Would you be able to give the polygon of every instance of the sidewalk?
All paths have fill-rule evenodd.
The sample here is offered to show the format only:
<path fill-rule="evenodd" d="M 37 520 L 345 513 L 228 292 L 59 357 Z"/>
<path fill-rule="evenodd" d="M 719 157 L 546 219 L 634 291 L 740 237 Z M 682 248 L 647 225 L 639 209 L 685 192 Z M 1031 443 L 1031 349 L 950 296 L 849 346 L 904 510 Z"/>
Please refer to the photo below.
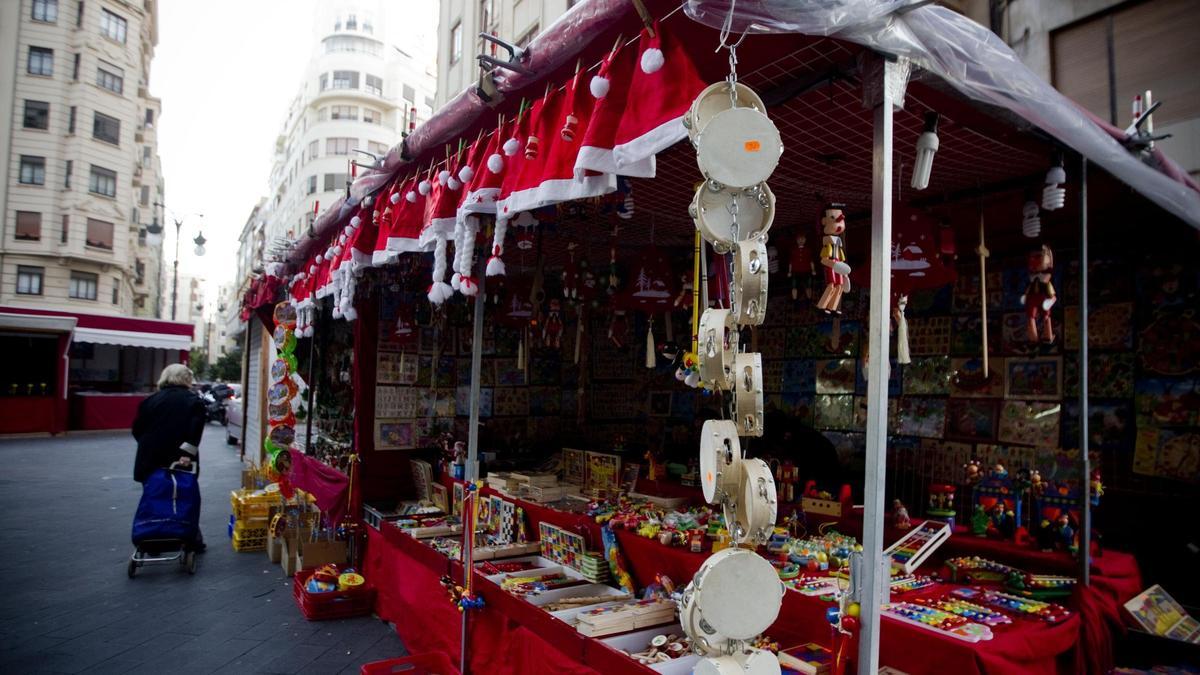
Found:
<path fill-rule="evenodd" d="M 224 445 L 224 428 L 212 423 L 206 431 L 201 451 L 202 530 L 209 546 L 194 577 L 169 565 L 142 567 L 133 581 L 126 577 L 131 520 L 141 489 L 132 479 L 133 441 L 126 431 L 69 437 L 0 440 L 0 577 L 5 581 L 0 598 L 0 672 L 25 673 L 357 673 L 360 664 L 404 654 L 403 646 L 390 626 L 372 617 L 311 623 L 303 618 L 292 599 L 291 582 L 263 553 L 234 553 L 226 533 L 229 491 L 241 484 L 238 448 Z"/>

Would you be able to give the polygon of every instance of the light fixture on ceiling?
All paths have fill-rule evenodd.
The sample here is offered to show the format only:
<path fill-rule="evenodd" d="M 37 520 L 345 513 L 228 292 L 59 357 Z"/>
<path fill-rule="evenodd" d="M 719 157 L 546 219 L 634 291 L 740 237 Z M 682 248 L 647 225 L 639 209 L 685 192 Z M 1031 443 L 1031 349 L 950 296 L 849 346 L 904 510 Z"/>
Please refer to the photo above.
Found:
<path fill-rule="evenodd" d="M 1045 177 L 1046 186 L 1043 190 L 1042 208 L 1048 211 L 1060 210 L 1065 205 L 1066 189 L 1060 186 L 1067 181 L 1062 153 L 1060 152 L 1055 154 L 1053 162 Z"/>
<path fill-rule="evenodd" d="M 919 137 L 916 144 L 916 157 L 911 180 L 911 187 L 916 190 L 923 190 L 928 188 L 934 156 L 938 150 L 940 143 L 937 131 L 940 115 L 932 111 L 925 114 L 924 130 Z"/>

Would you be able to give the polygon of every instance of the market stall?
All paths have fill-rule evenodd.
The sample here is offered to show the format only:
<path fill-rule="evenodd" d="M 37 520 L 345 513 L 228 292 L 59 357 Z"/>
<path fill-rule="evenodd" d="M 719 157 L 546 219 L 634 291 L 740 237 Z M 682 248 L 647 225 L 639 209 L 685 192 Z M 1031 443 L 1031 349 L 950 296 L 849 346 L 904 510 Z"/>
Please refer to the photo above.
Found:
<path fill-rule="evenodd" d="M 680 634 L 695 639 L 689 617 L 703 591 L 697 571 L 714 560 L 772 560 L 781 578 L 797 580 L 759 630 L 734 638 L 743 669 L 770 643 L 785 649 L 816 643 L 868 673 L 878 664 L 910 672 L 1100 672 L 1109 668 L 1124 604 L 1143 587 L 1133 557 L 1093 543 L 1091 514 L 1101 514 L 1101 475 L 1122 505 L 1153 486 L 1178 495 L 1197 477 L 1192 413 L 1150 403 L 1156 392 L 1177 398 L 1197 366 L 1194 336 L 1195 280 L 1182 263 L 1200 223 L 1200 192 L 1160 154 L 1143 163 L 1060 96 L 1015 65 L 992 78 L 1008 51 L 985 31 L 941 8 L 788 17 L 740 14 L 694 2 L 686 14 L 670 3 L 650 3 L 645 17 L 622 3 L 591 1 L 578 6 L 532 45 L 526 70 L 492 78 L 507 97 L 488 111 L 472 92 L 459 97 L 353 188 L 292 253 L 293 270 L 283 276 L 300 338 L 346 320 L 352 327 L 353 448 L 363 462 L 357 483 L 369 508 L 364 573 L 377 589 L 376 612 L 395 625 L 411 651 L 443 651 L 487 672 L 645 670 L 648 652 L 662 669 L 683 655 L 637 644 L 638 633 L 597 640 L 548 610 L 489 573 L 463 577 L 461 531 L 477 529 L 472 510 L 487 502 L 480 545 L 509 551 L 538 542 L 566 590 L 601 572 L 636 593 L 657 586 L 662 602 L 680 600 Z M 738 445 L 725 471 L 759 471 L 761 490 L 709 494 L 703 438 Z M 549 455 L 559 478 L 513 485 L 500 472 L 534 466 Z M 953 577 L 970 558 L 1025 595 Z M 1137 218 L 1163 222 L 1161 240 L 1124 239 L 1109 232 Z M 832 542 L 848 552 L 834 564 L 804 550 Z M 849 587 L 807 595 L 834 571 L 849 577 Z M 477 490 L 448 476 L 484 477 L 491 487 Z M 1135 543 L 1114 518 L 1099 528 Z M 744 35 L 752 17 L 756 28 L 806 34 Z M 823 538 L 821 522 L 858 541 Z M 1040 583 L 1060 592 L 1031 605 Z M 572 542 L 562 560 L 547 538 Z M 721 661 L 716 649 L 693 662 Z"/>

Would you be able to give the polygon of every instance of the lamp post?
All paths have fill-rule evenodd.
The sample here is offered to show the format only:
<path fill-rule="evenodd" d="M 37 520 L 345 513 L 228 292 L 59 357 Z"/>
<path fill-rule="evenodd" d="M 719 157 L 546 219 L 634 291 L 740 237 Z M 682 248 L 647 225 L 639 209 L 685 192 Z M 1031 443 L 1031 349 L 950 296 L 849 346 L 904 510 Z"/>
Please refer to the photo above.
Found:
<path fill-rule="evenodd" d="M 173 275 L 171 309 L 171 321 L 176 320 L 177 312 L 179 259 L 180 259 L 179 245 L 181 237 L 181 231 L 183 224 L 183 218 L 173 217 L 176 229 L 175 253 L 173 265 Z M 200 231 L 192 241 L 195 245 L 194 254 L 199 257 L 204 255 L 206 251 L 204 245 L 207 241 Z M 163 228 L 155 220 L 154 224 L 146 228 L 150 234 L 160 234 Z M 155 201 L 155 206 L 166 208 L 164 204 Z M 203 219 L 203 214 L 193 214 L 199 216 Z"/>

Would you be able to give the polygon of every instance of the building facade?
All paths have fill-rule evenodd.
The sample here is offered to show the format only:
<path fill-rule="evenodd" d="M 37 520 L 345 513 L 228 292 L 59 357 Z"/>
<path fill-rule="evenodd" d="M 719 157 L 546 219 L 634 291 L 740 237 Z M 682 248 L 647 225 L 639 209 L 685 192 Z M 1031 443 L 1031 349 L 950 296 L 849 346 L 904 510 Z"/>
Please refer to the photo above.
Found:
<path fill-rule="evenodd" d="M 491 44 L 478 37 L 481 32 L 491 34 L 519 46 L 525 46 L 539 33 L 580 0 L 441 0 L 438 25 L 437 84 L 436 107 L 441 106 L 467 88 L 475 85 L 480 74 L 476 56 L 483 53 L 494 53 Z"/>
<path fill-rule="evenodd" d="M 298 91 L 290 106 L 283 127 L 275 142 L 264 236 L 268 254 L 303 234 L 323 209 L 332 205 L 343 193 L 353 171 L 350 162 L 355 159 L 369 166 L 373 160 L 359 150 L 381 157 L 402 139 L 402 133 L 431 116 L 435 81 L 431 66 L 420 62 L 388 38 L 388 2 L 337 1 L 320 3 L 315 22 L 315 48 Z"/>
<path fill-rule="evenodd" d="M 164 189 L 154 130 L 162 104 L 147 92 L 150 63 L 157 40 L 155 0 L 83 3 L 60 0 L 22 0 L 4 4 L 5 19 L 0 22 L 0 69 L 13 105 L 3 112 L 0 147 L 8 161 L 1 167 L 3 215 L 0 243 L 0 304 L 124 316 L 158 317 L 161 273 L 161 243 L 145 232 Z"/>

